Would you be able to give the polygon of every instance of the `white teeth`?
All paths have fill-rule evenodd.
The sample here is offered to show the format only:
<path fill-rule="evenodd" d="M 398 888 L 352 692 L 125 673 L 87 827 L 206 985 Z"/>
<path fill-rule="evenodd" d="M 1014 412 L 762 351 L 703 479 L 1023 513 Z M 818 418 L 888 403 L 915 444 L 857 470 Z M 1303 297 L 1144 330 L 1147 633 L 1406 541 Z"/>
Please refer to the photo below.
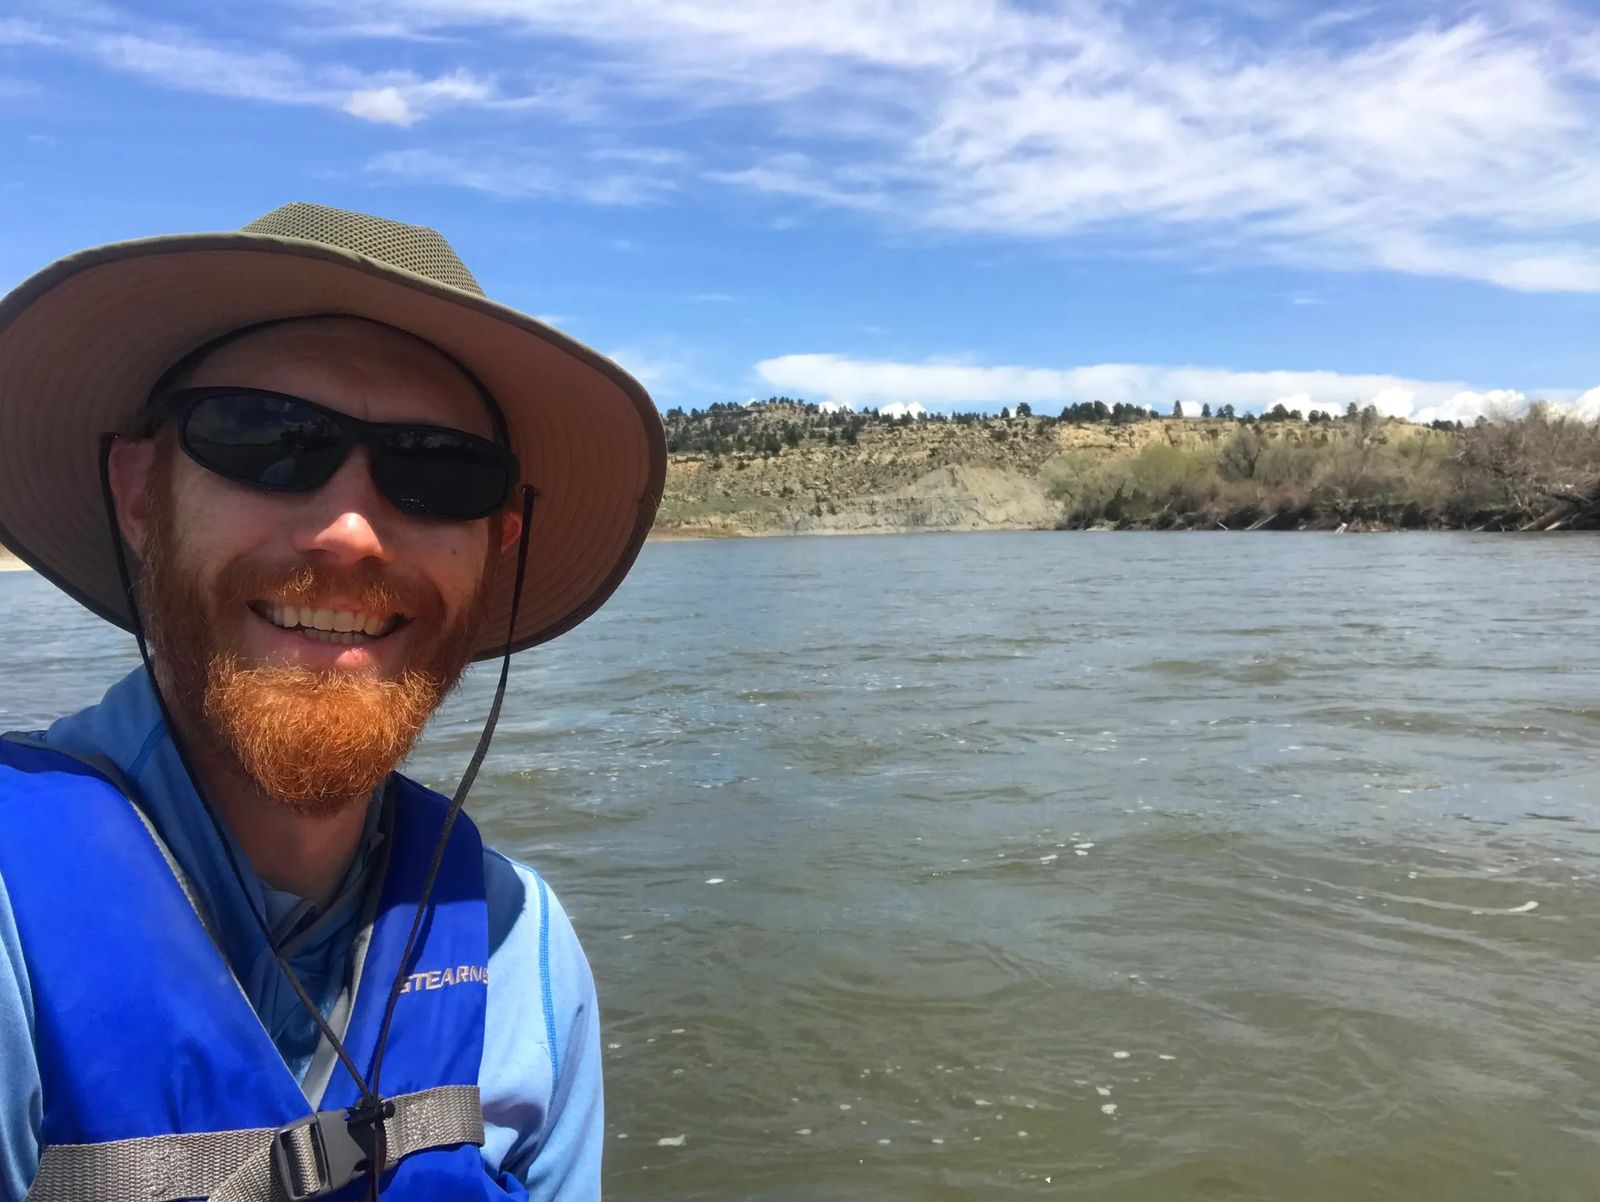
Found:
<path fill-rule="evenodd" d="M 264 607 L 264 616 L 274 624 L 286 629 L 300 628 L 302 632 L 321 641 L 352 644 L 387 635 L 399 622 L 399 615 L 382 617 L 361 611 L 337 611 L 300 606 L 271 604 Z"/>

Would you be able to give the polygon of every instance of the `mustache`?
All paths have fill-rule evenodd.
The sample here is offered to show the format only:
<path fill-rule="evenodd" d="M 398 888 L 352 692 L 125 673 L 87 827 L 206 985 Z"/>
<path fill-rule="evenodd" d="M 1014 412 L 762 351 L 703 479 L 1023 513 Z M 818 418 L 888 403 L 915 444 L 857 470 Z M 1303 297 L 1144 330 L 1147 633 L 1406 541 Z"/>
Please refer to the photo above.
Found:
<path fill-rule="evenodd" d="M 284 605 L 311 606 L 331 596 L 352 599 L 360 610 L 377 615 L 400 614 L 410 619 L 438 619 L 444 612 L 444 602 L 437 590 L 423 581 L 385 569 L 361 569 L 314 565 L 305 563 L 288 564 L 242 559 L 229 565 L 219 574 L 215 587 L 215 599 L 224 606 L 243 605 L 253 601 Z"/>

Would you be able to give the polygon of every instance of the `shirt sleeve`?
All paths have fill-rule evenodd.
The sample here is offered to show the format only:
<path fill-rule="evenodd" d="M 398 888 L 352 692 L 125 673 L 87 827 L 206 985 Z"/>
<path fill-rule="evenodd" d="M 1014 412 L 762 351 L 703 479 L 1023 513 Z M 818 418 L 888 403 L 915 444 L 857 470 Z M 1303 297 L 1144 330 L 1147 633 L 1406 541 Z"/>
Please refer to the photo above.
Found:
<path fill-rule="evenodd" d="M 500 882 L 509 883 L 504 867 L 514 867 L 518 884 L 516 917 L 491 953 L 489 1003 L 480 1086 L 484 1091 L 486 1128 L 485 1152 L 502 1147 L 499 1170 L 541 1202 L 595 1202 L 600 1198 L 604 1124 L 599 1015 L 593 975 L 575 931 L 558 899 L 532 869 L 502 861 Z M 500 927 L 495 911 L 506 909 L 506 890 L 490 881 L 491 928 Z"/>
<path fill-rule="evenodd" d="M 23 1202 L 37 1173 L 42 1112 L 42 1089 L 33 1042 L 34 1016 L 31 988 L 4 880 L 0 878 L 0 1202 Z"/>

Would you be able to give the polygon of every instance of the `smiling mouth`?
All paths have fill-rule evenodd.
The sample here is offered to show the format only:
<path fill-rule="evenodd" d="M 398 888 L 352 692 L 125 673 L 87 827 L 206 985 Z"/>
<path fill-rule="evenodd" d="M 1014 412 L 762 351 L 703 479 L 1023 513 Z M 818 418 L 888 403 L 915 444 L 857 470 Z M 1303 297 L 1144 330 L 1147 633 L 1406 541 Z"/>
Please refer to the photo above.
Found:
<path fill-rule="evenodd" d="M 261 619 L 284 630 L 300 633 L 310 639 L 325 643 L 351 645 L 369 643 L 388 636 L 409 620 L 402 614 L 376 615 L 365 612 L 273 604 L 262 601 L 249 602 L 249 608 Z"/>

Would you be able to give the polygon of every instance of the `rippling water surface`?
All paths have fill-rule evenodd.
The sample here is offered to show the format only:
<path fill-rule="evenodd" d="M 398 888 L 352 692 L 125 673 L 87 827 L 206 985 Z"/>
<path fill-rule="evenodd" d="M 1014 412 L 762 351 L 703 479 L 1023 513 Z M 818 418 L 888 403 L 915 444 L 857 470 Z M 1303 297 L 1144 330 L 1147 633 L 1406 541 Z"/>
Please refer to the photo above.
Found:
<path fill-rule="evenodd" d="M 608 1082 L 608 1196 L 625 1199 L 1072 1199 L 1443 1202 L 1600 1197 L 1600 622 L 1600 540 L 1572 537 L 1018 534 L 651 544 L 615 601 L 572 635 L 517 659 L 505 719 L 471 807 L 493 840 L 543 869 L 572 912 L 601 982 Z M 11 638 L 0 649 L 0 726 L 28 726 L 92 699 L 132 662 L 132 648 L 27 573 L 0 576 Z M 470 752 L 492 680 L 483 672 L 451 703 L 411 765 L 428 782 L 448 787 Z"/>

